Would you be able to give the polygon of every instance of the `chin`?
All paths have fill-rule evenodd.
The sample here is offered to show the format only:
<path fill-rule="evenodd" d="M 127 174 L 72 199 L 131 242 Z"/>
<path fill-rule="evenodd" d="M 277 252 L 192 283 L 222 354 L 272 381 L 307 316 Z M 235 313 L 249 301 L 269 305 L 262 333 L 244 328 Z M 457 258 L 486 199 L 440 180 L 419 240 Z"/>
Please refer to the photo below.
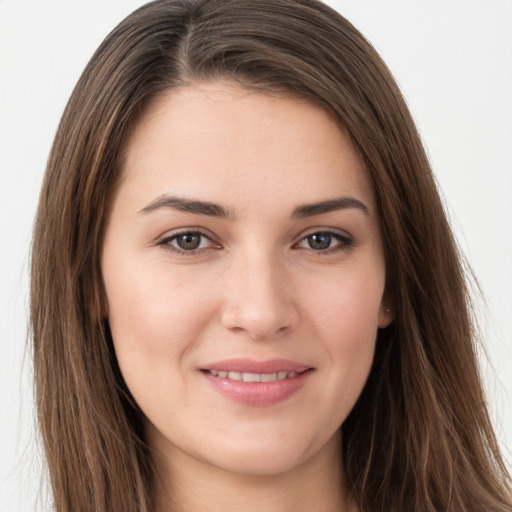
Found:
<path fill-rule="evenodd" d="M 251 476 L 275 476 L 285 474 L 299 468 L 305 463 L 309 463 L 323 451 L 330 451 L 336 459 L 339 453 L 339 436 L 335 435 L 326 442 L 307 442 L 284 433 L 275 439 L 263 438 L 258 442 L 254 438 L 249 442 L 245 438 L 236 443 L 232 440 L 228 443 L 217 444 L 214 451 L 210 451 L 209 456 L 204 457 L 207 452 L 203 452 L 203 461 L 220 469 L 234 474 Z"/>
<path fill-rule="evenodd" d="M 272 451 L 267 448 L 256 450 L 241 450 L 237 453 L 231 454 L 224 452 L 218 457 L 218 465 L 214 461 L 210 462 L 218 468 L 233 474 L 264 477 L 267 476 L 275 476 L 288 473 L 292 471 L 303 464 L 309 458 L 306 456 L 299 457 L 296 453 L 285 453 L 281 450 Z"/>

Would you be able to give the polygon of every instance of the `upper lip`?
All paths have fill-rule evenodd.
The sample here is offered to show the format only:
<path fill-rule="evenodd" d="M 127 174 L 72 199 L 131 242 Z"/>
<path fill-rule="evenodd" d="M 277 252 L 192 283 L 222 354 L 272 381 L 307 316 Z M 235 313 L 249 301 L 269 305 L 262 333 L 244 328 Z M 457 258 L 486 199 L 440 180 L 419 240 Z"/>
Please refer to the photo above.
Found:
<path fill-rule="evenodd" d="M 295 361 L 283 359 L 274 359 L 262 361 L 258 361 L 250 359 L 229 359 L 216 362 L 201 368 L 202 370 L 225 371 L 231 371 L 243 373 L 268 374 L 276 373 L 281 371 L 302 373 L 312 367 Z"/>

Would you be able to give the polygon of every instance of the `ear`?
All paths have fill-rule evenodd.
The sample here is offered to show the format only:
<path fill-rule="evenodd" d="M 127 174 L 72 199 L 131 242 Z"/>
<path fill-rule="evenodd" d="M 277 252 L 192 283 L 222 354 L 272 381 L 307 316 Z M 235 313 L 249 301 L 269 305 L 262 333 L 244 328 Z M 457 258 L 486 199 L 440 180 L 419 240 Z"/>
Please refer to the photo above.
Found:
<path fill-rule="evenodd" d="M 384 299 L 383 299 L 380 305 L 378 317 L 378 328 L 385 328 L 390 325 L 390 323 L 394 320 L 395 316 L 392 306 Z"/>

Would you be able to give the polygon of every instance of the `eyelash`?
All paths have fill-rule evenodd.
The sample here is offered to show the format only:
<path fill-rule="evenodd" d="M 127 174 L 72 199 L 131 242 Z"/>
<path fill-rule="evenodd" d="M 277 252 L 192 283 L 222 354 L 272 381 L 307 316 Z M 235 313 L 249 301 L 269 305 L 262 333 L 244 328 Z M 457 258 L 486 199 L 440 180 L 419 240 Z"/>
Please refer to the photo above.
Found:
<path fill-rule="evenodd" d="M 190 236 L 199 236 L 211 242 L 214 246 L 216 245 L 218 246 L 213 248 L 218 248 L 221 246 L 212 241 L 212 237 L 201 231 L 202 230 L 193 229 L 191 230 L 184 230 L 165 237 L 157 242 L 157 245 L 176 254 L 183 256 L 193 256 L 198 254 L 206 248 L 200 248 L 188 250 L 183 249 L 170 244 L 181 236 L 189 235 Z"/>
<path fill-rule="evenodd" d="M 335 253 L 342 251 L 347 251 L 354 246 L 354 241 L 351 237 L 346 234 L 342 234 L 338 231 L 333 230 L 329 229 L 318 229 L 310 232 L 302 237 L 300 241 L 293 246 L 298 247 L 300 243 L 306 241 L 309 237 L 322 235 L 326 235 L 335 239 L 338 243 L 333 247 L 329 247 L 325 249 L 320 250 L 308 249 L 312 251 L 316 254 L 321 255 L 327 255 Z"/>
<path fill-rule="evenodd" d="M 220 248 L 221 246 L 213 241 L 211 236 L 198 229 L 192 230 L 184 230 L 165 237 L 158 241 L 156 245 L 181 256 L 191 257 L 198 254 L 205 249 Z M 326 255 L 349 250 L 354 246 L 354 241 L 350 236 L 341 234 L 340 232 L 328 229 L 320 229 L 311 232 L 303 236 L 298 242 L 293 245 L 294 248 L 300 248 L 300 244 L 304 242 L 310 237 L 315 236 L 326 235 L 335 239 L 338 243 L 333 247 L 329 247 L 325 249 L 316 250 L 310 247 L 305 249 L 309 250 L 319 255 Z M 209 241 L 214 246 L 204 247 L 200 247 L 196 249 L 186 250 L 171 244 L 181 236 L 198 236 Z"/>

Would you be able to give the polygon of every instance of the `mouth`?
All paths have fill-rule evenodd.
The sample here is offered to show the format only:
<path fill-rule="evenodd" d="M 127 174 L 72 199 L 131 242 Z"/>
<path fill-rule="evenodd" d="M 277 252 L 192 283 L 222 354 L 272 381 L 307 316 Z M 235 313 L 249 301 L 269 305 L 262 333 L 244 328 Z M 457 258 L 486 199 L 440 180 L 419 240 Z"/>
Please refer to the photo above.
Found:
<path fill-rule="evenodd" d="M 206 372 L 215 377 L 223 378 L 235 381 L 241 381 L 249 383 L 275 382 L 293 378 L 306 371 L 313 370 L 310 368 L 301 372 L 293 371 L 282 371 L 270 373 L 255 373 L 247 372 L 229 371 L 203 370 Z"/>
<path fill-rule="evenodd" d="M 272 360 L 261 362 L 245 359 L 238 359 L 219 362 L 201 370 L 209 384 L 219 393 L 230 400 L 247 406 L 268 406 L 276 404 L 294 395 L 305 386 L 310 376 L 314 373 L 315 368 L 292 361 L 286 360 Z"/>

